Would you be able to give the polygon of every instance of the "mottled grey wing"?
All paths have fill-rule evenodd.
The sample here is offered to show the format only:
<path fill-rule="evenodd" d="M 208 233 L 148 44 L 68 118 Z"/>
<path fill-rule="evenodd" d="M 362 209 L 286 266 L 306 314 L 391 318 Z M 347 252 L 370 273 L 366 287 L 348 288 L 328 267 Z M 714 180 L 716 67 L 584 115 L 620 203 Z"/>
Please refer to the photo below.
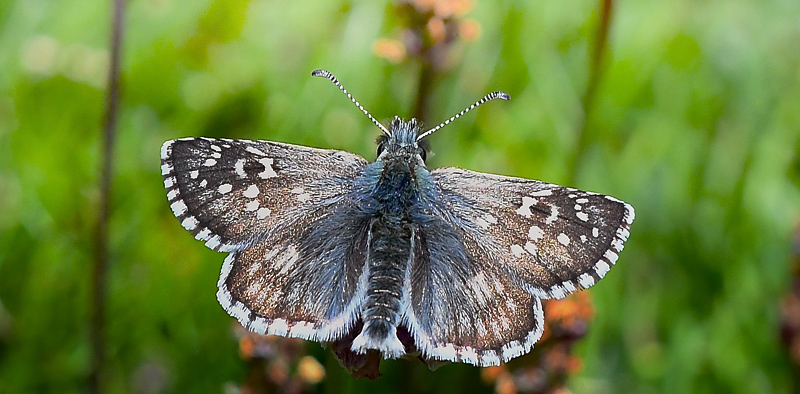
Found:
<path fill-rule="evenodd" d="M 452 168 L 441 168 L 431 172 L 437 190 L 431 202 L 433 208 L 427 224 L 420 226 L 415 238 L 415 254 L 410 275 L 408 323 L 423 354 L 439 359 L 461 361 L 483 366 L 496 365 L 529 351 L 543 332 L 543 314 L 540 299 L 561 298 L 578 289 L 590 287 L 606 274 L 615 262 L 628 236 L 634 213 L 632 206 L 611 197 L 531 180 L 499 176 Z"/>
<path fill-rule="evenodd" d="M 317 149 L 275 142 L 202 138 L 185 138 L 165 142 L 162 147 L 162 175 L 172 211 L 186 229 L 213 250 L 230 251 L 240 249 L 261 235 L 286 226 L 288 221 L 297 221 L 314 209 L 336 204 L 351 190 L 354 179 L 360 174 L 367 162 L 358 155 L 342 151 Z"/>
<path fill-rule="evenodd" d="M 166 142 L 162 148 L 162 173 L 172 211 L 186 229 L 212 249 L 231 253 L 225 260 L 218 286 L 218 298 L 225 310 L 252 331 L 317 340 L 337 339 L 353 324 L 363 266 L 367 229 L 357 213 L 357 203 L 352 200 L 353 183 L 362 173 L 367 163 L 362 157 L 347 152 L 317 149 L 275 142 L 200 138 L 186 138 Z"/>

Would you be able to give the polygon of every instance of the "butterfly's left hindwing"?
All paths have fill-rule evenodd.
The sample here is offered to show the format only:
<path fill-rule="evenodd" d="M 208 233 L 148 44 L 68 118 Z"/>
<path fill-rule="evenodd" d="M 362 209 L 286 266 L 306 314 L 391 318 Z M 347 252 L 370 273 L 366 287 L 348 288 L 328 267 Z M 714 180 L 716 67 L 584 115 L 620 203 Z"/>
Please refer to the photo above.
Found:
<path fill-rule="evenodd" d="M 443 360 L 460 361 L 482 366 L 495 365 L 527 352 L 541 336 L 543 329 L 543 313 L 540 299 L 561 298 L 581 288 L 588 288 L 605 275 L 614 263 L 628 236 L 634 213 L 630 205 L 610 197 L 531 180 L 493 175 L 452 168 L 442 168 L 430 172 L 435 185 L 429 199 L 431 209 L 424 225 L 419 225 L 408 296 L 409 320 L 416 341 L 424 355 Z"/>
<path fill-rule="evenodd" d="M 362 174 L 367 162 L 359 156 L 347 152 L 317 149 L 273 142 L 200 138 L 187 138 L 165 142 L 162 148 L 162 173 L 172 211 L 186 229 L 213 250 L 232 252 L 225 260 L 219 282 L 218 298 L 223 307 L 246 327 L 256 332 L 321 340 L 339 337 L 353 323 L 364 262 L 363 251 L 367 232 L 356 203 L 351 200 L 355 180 Z"/>

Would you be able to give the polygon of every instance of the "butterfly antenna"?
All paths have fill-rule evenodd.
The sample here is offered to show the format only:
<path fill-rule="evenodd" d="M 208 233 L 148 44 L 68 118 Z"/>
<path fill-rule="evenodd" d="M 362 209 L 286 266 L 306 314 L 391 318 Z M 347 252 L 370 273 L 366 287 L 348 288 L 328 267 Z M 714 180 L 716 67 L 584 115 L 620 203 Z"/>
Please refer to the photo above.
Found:
<path fill-rule="evenodd" d="M 497 91 L 490 93 L 457 114 L 453 116 L 447 120 L 441 123 L 437 126 L 421 134 L 417 137 L 416 141 L 419 141 L 438 130 L 447 125 L 451 122 L 484 103 L 494 99 L 499 98 L 505 100 L 509 100 L 510 96 L 506 93 L 501 91 Z"/>
<path fill-rule="evenodd" d="M 320 69 L 312 71 L 311 76 L 317 76 L 326 78 L 336 85 L 364 114 L 388 136 L 391 136 L 390 132 L 379 122 L 356 100 L 343 86 L 334 75 L 326 70 Z"/>

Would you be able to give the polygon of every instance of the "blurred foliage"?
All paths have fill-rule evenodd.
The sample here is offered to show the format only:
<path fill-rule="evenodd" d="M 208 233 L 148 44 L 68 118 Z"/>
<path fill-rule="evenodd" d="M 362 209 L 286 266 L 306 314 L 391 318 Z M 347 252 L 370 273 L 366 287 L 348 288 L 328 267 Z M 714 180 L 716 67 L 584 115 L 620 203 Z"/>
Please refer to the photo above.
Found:
<path fill-rule="evenodd" d="M 425 23 L 429 39 L 452 38 L 443 58 L 426 59 L 408 42 L 409 5 L 369 1 L 215 1 L 135 0 L 129 3 L 124 41 L 122 92 L 111 223 L 112 263 L 109 277 L 107 386 L 112 393 L 236 392 L 252 378 L 256 341 L 247 346 L 213 296 L 223 255 L 208 250 L 184 231 L 168 209 L 159 170 L 159 147 L 164 140 L 186 136 L 257 138 L 352 151 L 374 159 L 376 129 L 334 87 L 308 74 L 315 68 L 328 68 L 378 119 L 416 115 L 435 125 L 493 89 L 507 91 L 513 100 L 488 104 L 432 136 L 431 166 L 452 166 L 545 180 L 613 195 L 635 205 L 638 217 L 617 267 L 590 292 L 595 311 L 585 338 L 578 343 L 567 386 L 574 392 L 766 393 L 800 391 L 800 370 L 781 341 L 781 299 L 792 281 L 792 234 L 800 216 L 800 1 L 642 1 L 614 3 L 609 42 L 590 105 L 584 106 L 602 1 L 475 1 L 460 9 L 458 32 L 447 35 L 447 18 Z M 99 151 L 110 25 L 109 3 L 97 0 L 0 0 L 0 393 L 85 391 L 89 365 L 88 312 L 92 238 L 98 200 Z M 525 388 L 508 380 L 532 362 L 523 356 L 504 370 L 483 370 L 464 365 L 446 365 L 431 373 L 422 363 L 403 360 L 383 362 L 380 380 L 355 382 L 318 344 L 301 342 L 297 364 L 275 372 L 286 383 L 321 392 L 507 392 Z M 433 63 L 437 69 L 426 82 L 419 77 Z M 419 92 L 423 82 L 429 86 L 421 108 Z"/>

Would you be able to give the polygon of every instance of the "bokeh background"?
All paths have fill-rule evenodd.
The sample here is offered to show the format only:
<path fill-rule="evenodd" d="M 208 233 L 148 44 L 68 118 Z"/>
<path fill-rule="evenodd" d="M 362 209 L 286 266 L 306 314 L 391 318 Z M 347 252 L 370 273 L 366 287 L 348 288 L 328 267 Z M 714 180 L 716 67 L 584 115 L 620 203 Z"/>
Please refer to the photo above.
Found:
<path fill-rule="evenodd" d="M 489 0 L 349 1 L 134 0 L 127 2 L 121 62 L 121 94 L 113 172 L 102 387 L 113 393 L 308 391 L 315 392 L 384 392 L 783 393 L 799 391 L 800 311 L 796 271 L 800 209 L 800 5 L 796 0 L 621 1 Z M 308 76 L 315 67 L 331 70 L 378 119 L 417 116 L 429 124 L 441 122 L 491 90 L 506 90 L 513 100 L 490 102 L 434 135 L 428 163 L 540 179 L 617 196 L 637 208 L 632 234 L 618 264 L 602 282 L 573 301 L 580 305 L 564 312 L 574 330 L 565 340 L 570 345 L 550 357 L 538 350 L 502 368 L 482 369 L 448 364 L 433 372 L 415 360 L 384 361 L 378 381 L 355 380 L 317 343 L 251 337 L 240 331 L 215 300 L 216 282 L 224 255 L 208 250 L 183 230 L 168 208 L 159 169 L 159 146 L 167 139 L 190 136 L 264 139 L 352 151 L 373 160 L 378 131 L 330 82 Z M 0 393 L 87 392 L 92 368 L 90 313 L 94 298 L 90 290 L 100 195 L 101 139 L 110 51 L 111 5 L 107 0 L 0 0 Z"/>

